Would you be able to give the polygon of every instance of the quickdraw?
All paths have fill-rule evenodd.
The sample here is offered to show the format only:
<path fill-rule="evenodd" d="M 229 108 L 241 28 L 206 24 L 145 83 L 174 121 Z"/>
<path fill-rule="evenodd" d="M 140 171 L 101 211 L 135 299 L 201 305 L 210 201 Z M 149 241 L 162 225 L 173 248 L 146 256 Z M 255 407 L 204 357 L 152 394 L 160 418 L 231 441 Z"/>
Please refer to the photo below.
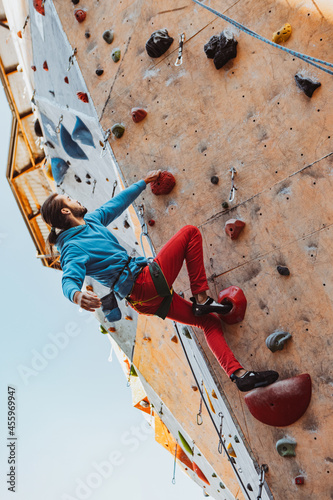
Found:
<path fill-rule="evenodd" d="M 70 57 L 69 58 L 69 64 L 67 70 L 68 71 L 70 71 L 71 67 L 74 63 L 75 56 L 77 52 L 77 48 L 74 48 Z"/>
<path fill-rule="evenodd" d="M 203 381 L 202 379 L 201 388 L 201 396 L 200 400 L 199 411 L 197 415 L 197 425 L 202 425 L 203 421 L 202 414 L 202 406 L 203 400 L 202 396 L 203 390 Z"/>
<path fill-rule="evenodd" d="M 269 470 L 268 465 L 264 464 L 262 464 L 260 468 L 259 486 L 258 497 L 257 495 L 257 500 L 262 500 L 262 495 L 261 497 L 262 490 L 264 483 L 265 475 L 268 471 Z"/>
<path fill-rule="evenodd" d="M 175 63 L 175 66 L 179 66 L 182 65 L 183 60 L 182 55 L 183 51 L 183 47 L 185 39 L 185 33 L 183 33 L 179 35 L 179 44 L 178 55 L 177 59 Z"/>
<path fill-rule="evenodd" d="M 237 172 L 235 168 L 233 166 L 230 170 L 231 174 L 231 188 L 229 198 L 229 202 L 231 202 L 234 200 L 235 196 L 235 192 L 237 189 L 234 184 L 234 177 Z"/>
<path fill-rule="evenodd" d="M 152 242 L 148 233 L 148 229 L 147 225 L 144 220 L 144 206 L 139 204 L 138 209 L 138 214 L 141 221 L 141 227 L 140 242 L 145 259 L 146 258 L 147 258 L 143 243 L 143 238 L 145 237 L 148 242 L 153 258 L 156 255 Z"/>

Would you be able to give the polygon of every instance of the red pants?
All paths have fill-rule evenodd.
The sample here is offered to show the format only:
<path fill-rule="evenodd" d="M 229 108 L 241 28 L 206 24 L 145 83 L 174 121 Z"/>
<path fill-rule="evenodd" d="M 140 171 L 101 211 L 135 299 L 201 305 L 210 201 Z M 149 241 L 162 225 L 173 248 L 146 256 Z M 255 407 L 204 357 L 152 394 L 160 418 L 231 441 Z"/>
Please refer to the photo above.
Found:
<path fill-rule="evenodd" d="M 173 236 L 160 251 L 154 260 L 158 263 L 164 274 L 170 288 L 180 271 L 185 258 L 191 289 L 193 295 L 209 290 L 203 260 L 202 237 L 197 227 L 189 225 L 184 227 Z M 220 319 L 215 314 L 208 314 L 201 316 L 194 316 L 192 309 L 192 304 L 175 293 L 167 317 L 177 322 L 201 328 L 204 332 L 207 343 L 221 366 L 229 376 L 237 370 L 242 368 L 225 341 Z M 129 299 L 133 302 L 132 307 L 142 314 L 154 314 L 157 310 L 163 299 L 158 296 L 150 275 L 149 266 L 145 266 L 139 275 L 135 283 Z"/>

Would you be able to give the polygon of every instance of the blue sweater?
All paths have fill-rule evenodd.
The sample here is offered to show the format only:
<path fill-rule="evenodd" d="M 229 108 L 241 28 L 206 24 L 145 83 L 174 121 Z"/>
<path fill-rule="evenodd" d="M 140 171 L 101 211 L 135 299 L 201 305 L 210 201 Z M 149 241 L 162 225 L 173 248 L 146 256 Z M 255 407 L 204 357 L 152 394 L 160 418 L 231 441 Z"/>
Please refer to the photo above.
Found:
<path fill-rule="evenodd" d="M 74 293 L 81 290 L 85 276 L 88 275 L 108 287 L 112 286 L 114 281 L 120 276 L 114 288 L 115 293 L 121 299 L 129 294 L 140 271 L 147 263 L 147 259 L 140 257 L 133 258 L 129 263 L 128 268 L 124 268 L 129 258 L 127 252 L 119 243 L 115 237 L 106 227 L 124 211 L 138 196 L 146 187 L 145 180 L 140 180 L 94 211 L 84 215 L 85 225 L 75 226 L 59 234 L 56 245 L 61 255 L 60 260 L 63 272 L 62 285 L 64 295 L 73 302 Z"/>

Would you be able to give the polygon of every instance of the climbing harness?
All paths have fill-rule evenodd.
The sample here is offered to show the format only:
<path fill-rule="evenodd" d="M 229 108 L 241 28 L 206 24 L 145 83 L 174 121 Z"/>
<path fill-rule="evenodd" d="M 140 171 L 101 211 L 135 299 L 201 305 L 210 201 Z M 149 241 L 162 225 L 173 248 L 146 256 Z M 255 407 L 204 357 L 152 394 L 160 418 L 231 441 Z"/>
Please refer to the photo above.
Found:
<path fill-rule="evenodd" d="M 111 130 L 109 129 L 107 129 L 105 133 L 104 140 L 103 138 L 103 143 L 100 145 L 104 144 L 103 145 L 100 155 L 102 157 L 104 157 L 106 153 L 107 143 L 109 137 L 111 133 Z"/>
<path fill-rule="evenodd" d="M 234 200 L 235 196 L 235 192 L 237 189 L 234 184 L 234 177 L 237 172 L 235 168 L 233 166 L 230 170 L 231 174 L 231 188 L 229 198 L 229 202 L 231 202 Z"/>
<path fill-rule="evenodd" d="M 118 183 L 116 179 L 113 184 L 113 188 L 111 198 L 112 198 L 114 197 L 116 188 Z"/>
<path fill-rule="evenodd" d="M 175 451 L 174 460 L 174 468 L 173 473 L 172 484 L 176 484 L 175 476 L 176 472 L 176 462 L 177 454 L 178 442 L 176 441 Z"/>
<path fill-rule="evenodd" d="M 203 421 L 202 416 L 202 395 L 200 399 L 199 411 L 197 415 L 197 425 L 202 425 Z M 201 388 L 201 395 L 203 392 L 203 381 L 202 379 Z"/>
<path fill-rule="evenodd" d="M 203 394 L 201 389 L 198 383 L 198 380 L 192 366 L 184 345 L 182 337 L 179 331 L 178 326 L 175 321 L 174 324 L 177 334 L 178 338 L 180 342 L 186 358 L 197 386 L 199 390 L 202 397 L 210 418 L 215 429 L 220 439 L 220 433 L 218 428 L 210 411 L 209 406 L 205 399 L 203 398 Z M 249 500 L 251 499 L 247 490 L 240 476 L 238 471 L 235 466 L 234 461 L 230 456 L 223 441 L 221 441 L 222 446 L 230 463 L 239 482 L 243 489 L 243 492 Z"/>
<path fill-rule="evenodd" d="M 141 220 L 141 227 L 140 242 L 145 259 L 146 258 L 147 258 L 144 247 L 143 242 L 143 240 L 144 236 L 147 240 L 150 247 L 151 252 L 154 258 L 155 256 L 155 251 L 152 242 L 148 233 L 148 230 L 147 225 L 144 220 L 144 208 L 143 204 L 138 206 L 138 211 L 139 217 Z"/>
<path fill-rule="evenodd" d="M 175 63 L 175 66 L 179 66 L 182 65 L 183 61 L 182 55 L 183 51 L 183 46 L 185 39 L 185 33 L 183 33 L 179 35 L 179 44 L 178 55 L 177 59 Z"/>
<path fill-rule="evenodd" d="M 220 422 L 219 439 L 218 451 L 220 455 L 222 452 L 223 446 L 223 442 L 222 437 L 224 436 L 222 435 L 223 419 L 224 417 L 222 412 L 219 412 L 218 416 L 219 416 L 221 420 Z"/>
<path fill-rule="evenodd" d="M 268 465 L 264 464 L 262 464 L 260 468 L 259 486 L 258 497 L 257 495 L 257 500 L 261 500 L 262 498 L 261 494 L 264 483 L 265 473 L 267 473 L 269 468 L 268 469 Z"/>
<path fill-rule="evenodd" d="M 223 19 L 237 28 L 259 40 L 290 54 L 312 65 L 333 76 L 333 71 L 325 68 L 319 65 L 320 64 L 327 66 L 333 68 L 333 64 L 324 61 L 292 50 L 285 47 L 277 44 L 265 38 L 251 30 L 245 26 L 239 23 L 219 12 L 206 5 L 202 4 L 199 0 L 192 0 L 197 4 L 203 7 L 211 12 L 217 16 Z M 319 64 L 314 64 L 317 62 Z"/>
<path fill-rule="evenodd" d="M 67 70 L 68 71 L 70 71 L 71 67 L 74 63 L 74 59 L 77 52 L 77 48 L 74 48 L 70 57 L 69 58 L 69 64 Z"/>
<path fill-rule="evenodd" d="M 154 314 L 155 315 L 163 319 L 165 319 L 169 311 L 173 297 L 173 287 L 169 288 L 167 281 L 159 265 L 155 261 L 151 261 L 148 265 L 151 277 L 159 297 L 163 297 L 163 300 L 158 309 Z"/>
<path fill-rule="evenodd" d="M 63 115 L 61 115 L 59 119 L 59 121 L 57 127 L 56 126 L 55 130 L 58 135 L 60 132 L 60 126 L 63 120 Z"/>

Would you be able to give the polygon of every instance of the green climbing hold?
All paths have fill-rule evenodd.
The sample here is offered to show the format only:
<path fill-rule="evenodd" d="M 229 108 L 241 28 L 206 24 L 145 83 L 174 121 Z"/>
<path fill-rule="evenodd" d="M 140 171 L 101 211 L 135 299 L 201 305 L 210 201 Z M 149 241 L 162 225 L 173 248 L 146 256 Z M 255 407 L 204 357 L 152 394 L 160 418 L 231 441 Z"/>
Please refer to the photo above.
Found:
<path fill-rule="evenodd" d="M 138 376 L 133 364 L 131 366 L 130 372 L 130 376 L 137 377 L 138 377 Z"/>
<path fill-rule="evenodd" d="M 193 339 L 192 338 L 190 334 L 189 330 L 186 326 L 182 328 L 183 335 L 187 338 L 189 339 Z"/>
<path fill-rule="evenodd" d="M 214 473 L 213 472 L 212 477 L 216 478 L 214 477 L 217 477 L 216 473 Z"/>
<path fill-rule="evenodd" d="M 221 489 L 225 489 L 225 485 L 221 482 L 220 481 L 219 485 Z"/>
<path fill-rule="evenodd" d="M 104 334 L 108 334 L 108 332 L 101 324 L 99 327 L 101 333 Z"/>
<path fill-rule="evenodd" d="M 118 48 L 117 48 L 112 51 L 111 56 L 114 62 L 118 62 L 120 60 L 121 56 L 121 50 Z"/>
<path fill-rule="evenodd" d="M 116 123 L 116 124 L 112 126 L 111 130 L 112 132 L 118 139 L 122 137 L 125 131 L 125 127 L 121 124 L 120 123 Z"/>
<path fill-rule="evenodd" d="M 178 430 L 178 434 L 183 447 L 185 451 L 191 455 L 193 455 L 193 453 L 192 449 L 186 440 L 180 432 Z"/>
<path fill-rule="evenodd" d="M 276 444 L 276 448 L 280 456 L 284 457 L 295 456 L 296 456 L 295 449 L 297 443 L 294 441 L 288 438 L 283 438 L 279 440 L 278 440 Z"/>

